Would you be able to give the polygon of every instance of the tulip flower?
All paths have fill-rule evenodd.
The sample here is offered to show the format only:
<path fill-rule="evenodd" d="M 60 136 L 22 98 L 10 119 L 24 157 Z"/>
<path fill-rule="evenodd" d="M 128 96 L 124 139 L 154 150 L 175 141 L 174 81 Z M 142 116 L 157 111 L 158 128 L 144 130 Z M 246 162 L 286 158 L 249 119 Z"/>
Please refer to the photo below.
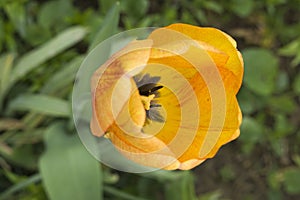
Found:
<path fill-rule="evenodd" d="M 170 170 L 180 169 L 185 170 L 191 169 L 209 158 L 213 158 L 221 146 L 237 138 L 240 133 L 239 129 L 242 119 L 242 115 L 236 97 L 242 82 L 243 72 L 243 63 L 241 55 L 236 48 L 236 43 L 229 35 L 215 28 L 205 28 L 184 24 L 175 24 L 154 30 L 146 39 L 133 41 L 116 53 L 106 62 L 96 70 L 91 79 L 92 109 L 93 113 L 91 121 L 91 131 L 94 135 L 99 137 L 103 136 L 110 140 L 117 150 L 127 158 L 142 165 Z"/>

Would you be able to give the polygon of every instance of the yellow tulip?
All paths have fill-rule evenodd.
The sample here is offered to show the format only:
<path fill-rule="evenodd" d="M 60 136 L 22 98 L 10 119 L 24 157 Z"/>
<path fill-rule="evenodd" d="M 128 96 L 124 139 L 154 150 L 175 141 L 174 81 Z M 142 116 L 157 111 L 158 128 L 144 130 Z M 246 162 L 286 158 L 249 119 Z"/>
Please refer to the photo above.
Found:
<path fill-rule="evenodd" d="M 96 136 L 108 138 L 121 153 L 129 159 L 142 165 L 170 170 L 179 169 L 185 170 L 193 168 L 209 158 L 213 157 L 221 146 L 239 137 L 239 127 L 241 123 L 242 115 L 236 97 L 242 82 L 243 72 L 243 63 L 241 55 L 236 48 L 236 43 L 229 35 L 215 28 L 205 28 L 184 24 L 174 24 L 169 26 L 154 30 L 146 40 L 134 40 L 114 55 L 95 72 L 91 81 L 93 116 L 91 120 L 91 132 Z"/>

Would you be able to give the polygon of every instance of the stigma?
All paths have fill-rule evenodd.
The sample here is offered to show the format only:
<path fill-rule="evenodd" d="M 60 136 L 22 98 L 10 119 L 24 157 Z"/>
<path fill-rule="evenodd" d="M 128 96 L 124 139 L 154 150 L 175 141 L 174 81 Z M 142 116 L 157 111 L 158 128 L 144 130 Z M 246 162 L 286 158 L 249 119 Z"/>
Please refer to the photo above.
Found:
<path fill-rule="evenodd" d="M 145 96 L 141 95 L 141 100 L 144 106 L 145 110 L 150 110 L 151 105 L 151 101 L 156 97 L 154 96 L 156 95 L 152 94 L 148 96 Z"/>
<path fill-rule="evenodd" d="M 159 76 L 151 76 L 148 74 L 139 74 L 134 77 L 135 82 L 137 85 L 142 103 L 146 112 L 146 123 L 150 122 L 151 121 L 162 122 L 166 121 L 161 113 L 161 106 L 157 100 L 156 98 L 160 96 L 160 93 L 163 87 L 163 86 L 159 84 L 160 78 Z"/>

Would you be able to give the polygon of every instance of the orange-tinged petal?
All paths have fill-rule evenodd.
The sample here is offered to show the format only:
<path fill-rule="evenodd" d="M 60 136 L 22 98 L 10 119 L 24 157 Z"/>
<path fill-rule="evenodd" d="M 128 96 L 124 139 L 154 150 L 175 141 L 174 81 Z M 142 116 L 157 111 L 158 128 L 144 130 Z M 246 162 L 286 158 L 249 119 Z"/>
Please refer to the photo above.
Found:
<path fill-rule="evenodd" d="M 153 40 L 153 49 L 152 49 L 149 62 L 158 62 L 162 64 L 167 64 L 177 69 L 181 72 L 188 71 L 193 75 L 197 71 L 189 68 L 193 67 L 188 61 L 181 57 L 193 46 L 203 50 L 197 57 L 201 57 L 203 53 L 204 54 L 208 54 L 209 56 L 204 55 L 208 58 L 212 59 L 213 62 L 220 67 L 226 64 L 229 57 L 226 53 L 207 43 L 200 41 L 194 40 L 187 35 L 181 33 L 177 31 L 171 30 L 166 28 L 162 28 L 156 30 L 152 32 L 148 38 Z"/>
<path fill-rule="evenodd" d="M 119 62 L 116 61 L 109 66 L 115 66 L 109 68 L 100 74 L 98 69 L 94 75 L 93 80 L 98 80 L 97 85 L 94 86 L 94 90 L 92 90 L 92 94 L 93 102 L 92 100 L 93 112 L 93 117 L 91 125 L 91 130 L 94 135 L 101 136 L 106 132 L 108 128 L 114 121 L 114 115 L 112 109 L 113 106 L 111 100 L 114 87 L 117 83 L 124 73 L 124 71 L 121 67 Z M 124 99 L 125 101 L 119 103 L 119 108 L 118 112 L 115 107 L 115 115 L 119 114 L 118 113 L 129 98 L 130 92 L 131 89 L 127 89 L 122 91 L 122 90 L 117 94 L 120 99 Z M 128 79 L 123 79 L 124 85 L 131 87 L 130 80 Z"/>
<path fill-rule="evenodd" d="M 112 124 L 121 111 L 123 107 L 129 99 L 133 92 L 137 90 L 135 83 L 132 82 L 131 77 L 141 71 L 144 65 L 147 63 L 150 53 L 149 44 L 150 46 L 152 41 L 146 40 L 144 41 L 134 41 L 119 52 L 114 55 L 95 72 L 91 80 L 91 85 L 93 113 L 91 121 L 91 130 L 94 135 L 98 136 L 102 136 Z M 141 106 L 136 106 L 142 109 L 137 113 L 145 112 Z M 137 122 L 141 117 L 136 115 L 138 118 L 133 121 Z M 139 121 L 138 125 L 140 125 L 144 122 L 144 118 L 143 121 Z M 137 104 L 143 105 L 142 103 L 136 100 Z M 118 102 L 113 102 L 114 98 Z M 139 58 L 135 56 L 139 54 Z"/>
<path fill-rule="evenodd" d="M 126 135 L 117 125 L 113 125 L 110 129 L 111 134 L 108 136 L 118 150 L 124 155 L 128 158 L 137 163 L 148 166 L 158 168 L 163 168 L 171 170 L 178 168 L 180 164 L 172 152 L 167 148 L 165 144 L 155 137 L 145 139 L 141 138 L 137 138 L 130 136 Z M 131 144 L 139 144 L 139 148 L 135 146 Z M 148 149 L 149 146 L 152 149 Z"/>
<path fill-rule="evenodd" d="M 225 144 L 229 142 L 237 137 L 239 133 L 239 128 L 241 121 L 241 114 L 240 109 L 237 102 L 234 91 L 230 88 L 226 88 L 226 115 L 224 125 L 219 127 L 210 127 L 210 121 L 212 112 L 211 107 L 211 103 L 212 99 L 210 97 L 209 90 L 205 87 L 201 87 L 202 84 L 204 84 L 202 79 L 197 74 L 191 82 L 191 84 L 195 86 L 195 91 L 198 96 L 199 105 L 200 113 L 200 120 L 198 132 L 192 144 L 188 150 L 178 159 L 181 163 L 189 160 L 192 158 L 202 160 L 213 157 L 220 147 Z M 208 138 L 215 135 L 219 136 L 217 138 L 213 138 L 213 142 Z M 201 113 L 205 113 L 202 116 Z M 226 85 L 226 81 L 224 84 Z M 221 75 L 224 76 L 224 74 Z"/>
<path fill-rule="evenodd" d="M 119 151 L 128 158 L 140 164 L 158 168 L 162 168 L 170 170 L 177 169 L 188 170 L 202 163 L 208 158 L 213 157 L 221 146 L 233 140 L 239 136 L 239 128 L 242 119 L 242 115 L 236 97 L 238 91 L 241 85 L 243 73 L 243 63 L 241 54 L 237 50 L 235 40 L 225 33 L 213 28 L 202 28 L 184 24 L 174 24 L 165 28 L 161 28 L 152 32 L 147 40 L 133 42 L 116 54 L 95 72 L 92 82 L 93 108 L 93 118 L 91 122 L 91 128 L 94 135 L 100 136 L 105 133 Z M 133 75 L 147 75 L 151 77 L 159 77 L 159 93 L 144 95 L 139 89 Z M 156 110 L 164 121 L 147 120 L 153 101 L 158 102 Z"/>
<path fill-rule="evenodd" d="M 236 78 L 236 80 L 231 80 L 235 82 L 235 86 L 236 93 L 240 87 L 242 82 L 243 70 L 243 63 L 239 54 L 236 48 L 236 42 L 229 36 L 225 33 L 217 29 L 213 28 L 206 28 L 198 27 L 186 24 L 173 24 L 165 28 L 177 31 L 195 40 L 203 42 L 208 44 L 218 49 L 226 54 L 230 56 L 225 66 L 223 67 L 232 71 Z"/>
<path fill-rule="evenodd" d="M 139 136 L 143 127 L 144 123 L 145 123 L 146 115 L 141 99 L 138 89 L 134 87 L 134 88 L 131 92 L 129 99 L 121 109 L 117 116 L 114 116 L 116 125 L 120 127 L 121 128 L 123 132 L 136 136 Z M 115 108 L 119 103 L 120 99 L 120 95 L 117 95 L 121 92 L 120 91 L 115 89 L 112 96 L 112 104 L 113 104 Z M 124 84 L 122 82 L 119 84 L 122 91 L 123 89 L 127 90 L 131 88 L 123 88 Z M 133 80 L 131 78 L 131 85 L 135 84 Z"/>
<path fill-rule="evenodd" d="M 182 74 L 179 76 L 172 75 L 172 70 L 176 69 L 178 74 L 178 69 L 169 63 L 167 66 L 163 67 L 162 66 L 148 65 L 143 69 L 142 73 L 148 73 L 154 76 L 161 76 L 163 80 L 160 83 L 164 83 L 170 87 L 170 84 L 173 80 L 172 88 L 173 86 L 173 91 L 166 89 L 162 89 L 162 94 L 158 99 L 168 115 L 166 122 L 161 130 L 155 136 L 169 146 L 170 150 L 178 157 L 180 162 L 185 163 L 180 167 L 183 169 L 187 169 L 201 162 L 206 159 L 206 154 L 214 150 L 213 148 L 217 143 L 218 147 L 228 141 L 220 136 L 221 140 L 217 141 L 218 138 L 207 147 L 205 147 L 208 151 L 202 158 L 199 154 L 201 147 L 205 139 L 207 134 L 212 134 L 216 131 L 217 137 L 222 130 L 218 127 L 210 127 L 210 130 L 208 131 L 210 125 L 211 115 L 211 104 L 210 95 L 211 95 L 206 82 L 201 78 L 200 74 L 196 74 L 193 79 L 196 83 L 191 83 L 196 94 L 200 103 L 200 114 L 203 113 L 200 118 L 199 132 L 197 134 L 186 137 L 194 129 L 189 124 L 185 126 L 175 126 L 182 121 L 182 117 L 190 116 L 189 113 L 182 114 L 180 113 L 181 109 L 185 109 L 189 108 L 189 112 L 195 109 L 195 105 L 189 103 L 188 98 L 193 91 L 187 92 L 186 87 L 183 87 L 184 84 L 178 84 L 176 88 L 176 83 L 181 79 L 188 81 L 189 79 Z M 210 61 L 202 62 L 196 62 L 200 60 L 193 55 L 198 55 L 201 50 L 197 51 L 196 51 L 194 46 L 185 52 L 187 53 L 179 58 L 186 57 L 196 67 L 202 68 L 201 64 L 204 64 Z M 154 142 L 145 143 L 145 141 L 135 141 L 132 139 L 127 139 L 135 148 L 139 146 L 148 149 L 148 145 L 153 146 Z M 178 103 L 177 96 L 181 96 L 183 104 Z M 195 121 L 196 117 L 195 116 L 186 121 L 190 122 Z M 179 130 L 181 128 L 180 132 L 184 133 L 185 137 L 178 136 Z M 156 123 L 154 122 L 148 129 L 151 131 Z M 187 144 L 182 147 L 178 147 L 183 143 Z M 220 76 L 220 81 L 226 77 Z M 207 69 L 202 69 L 202 71 L 207 71 Z M 145 132 L 147 132 L 147 126 L 145 128 Z M 214 72 L 218 73 L 217 68 Z M 231 73 L 228 69 L 227 73 Z M 148 61 L 153 63 L 153 60 Z M 223 123 L 219 126 L 222 127 Z M 177 95 L 175 97 L 173 93 Z M 185 127 L 191 127 L 189 129 Z"/>
<path fill-rule="evenodd" d="M 108 70 L 107 74 L 112 75 L 115 73 L 119 73 L 119 78 L 126 72 L 131 76 L 137 74 L 147 62 L 149 58 L 151 50 L 152 44 L 153 42 L 150 40 L 140 40 L 138 41 L 134 40 L 122 49 L 111 56 L 112 57 L 96 70 L 91 79 L 91 91 L 94 91 L 98 86 L 100 81 L 100 77 L 103 76 L 103 73 Z M 109 81 L 106 85 L 112 85 Z M 102 84 L 106 82 L 107 81 L 103 81 Z M 119 64 L 120 66 L 115 67 Z M 114 68 L 116 69 L 109 69 Z"/>
<path fill-rule="evenodd" d="M 182 162 L 178 168 L 178 169 L 185 170 L 189 170 L 197 166 L 205 161 L 205 158 L 204 160 L 196 159 L 190 159 L 190 160 Z"/>
<path fill-rule="evenodd" d="M 159 64 L 148 64 L 141 73 L 149 74 L 152 76 L 161 76 L 160 84 L 164 86 L 160 91 L 160 95 L 156 98 L 166 114 L 164 124 L 154 121 L 144 127 L 144 132 L 151 135 L 154 135 L 166 144 L 174 154 L 178 157 L 183 154 L 190 145 L 194 138 L 196 133 L 196 132 L 192 130 L 197 130 L 199 114 L 197 106 L 196 96 L 186 77 L 170 66 L 167 66 Z"/>
<path fill-rule="evenodd" d="M 172 152 L 172 156 L 176 158 L 183 154 L 190 146 L 195 136 L 198 124 L 197 119 L 199 118 L 198 111 L 195 107 L 197 106 L 196 96 L 193 92 L 184 76 L 183 76 L 170 67 L 166 67 L 149 64 L 143 69 L 142 73 L 150 74 L 153 76 L 161 76 L 162 80 L 160 82 L 162 85 L 171 83 L 169 81 L 176 80 L 172 86 L 164 87 L 160 90 L 160 95 L 157 100 L 167 114 L 165 123 L 160 123 L 154 121 L 147 125 L 143 129 L 144 135 L 139 135 L 139 137 L 135 137 L 127 130 L 124 131 L 121 126 L 113 125 L 109 128 L 109 137 L 116 146 L 124 150 L 127 148 L 134 149 L 138 149 L 143 151 L 157 156 L 157 154 L 162 154 L 161 151 L 167 147 Z M 175 162 L 167 166 L 160 166 L 166 169 L 171 169 L 173 168 L 178 161 Z M 112 137 L 117 137 L 120 141 L 116 139 L 112 139 Z M 134 155 L 129 155 L 131 159 Z M 127 154 L 122 151 L 122 153 L 128 156 Z M 124 142 L 127 146 L 123 146 Z M 171 156 L 165 154 L 163 156 Z M 177 168 L 180 166 L 176 164 Z"/>

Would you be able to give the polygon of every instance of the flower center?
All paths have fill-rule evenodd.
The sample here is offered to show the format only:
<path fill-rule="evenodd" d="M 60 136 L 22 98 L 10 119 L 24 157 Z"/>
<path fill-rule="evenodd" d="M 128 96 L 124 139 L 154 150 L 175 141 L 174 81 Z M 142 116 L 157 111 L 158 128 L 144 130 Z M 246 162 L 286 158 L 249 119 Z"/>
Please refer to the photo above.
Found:
<path fill-rule="evenodd" d="M 156 76 L 151 77 L 148 73 L 144 75 L 138 75 L 134 77 L 134 79 L 137 85 L 141 99 L 142 102 L 144 106 L 146 113 L 146 122 L 150 120 L 151 121 L 164 122 L 165 120 L 163 116 L 161 114 L 161 106 L 157 100 L 155 98 L 160 96 L 160 92 L 159 90 L 164 87 L 160 85 L 159 86 L 158 82 L 160 79 L 160 77 Z"/>
<path fill-rule="evenodd" d="M 151 101 L 154 99 L 155 95 L 153 94 L 152 94 L 148 96 L 143 96 L 142 94 L 141 99 L 144 106 L 145 110 L 150 110 L 151 105 Z"/>

